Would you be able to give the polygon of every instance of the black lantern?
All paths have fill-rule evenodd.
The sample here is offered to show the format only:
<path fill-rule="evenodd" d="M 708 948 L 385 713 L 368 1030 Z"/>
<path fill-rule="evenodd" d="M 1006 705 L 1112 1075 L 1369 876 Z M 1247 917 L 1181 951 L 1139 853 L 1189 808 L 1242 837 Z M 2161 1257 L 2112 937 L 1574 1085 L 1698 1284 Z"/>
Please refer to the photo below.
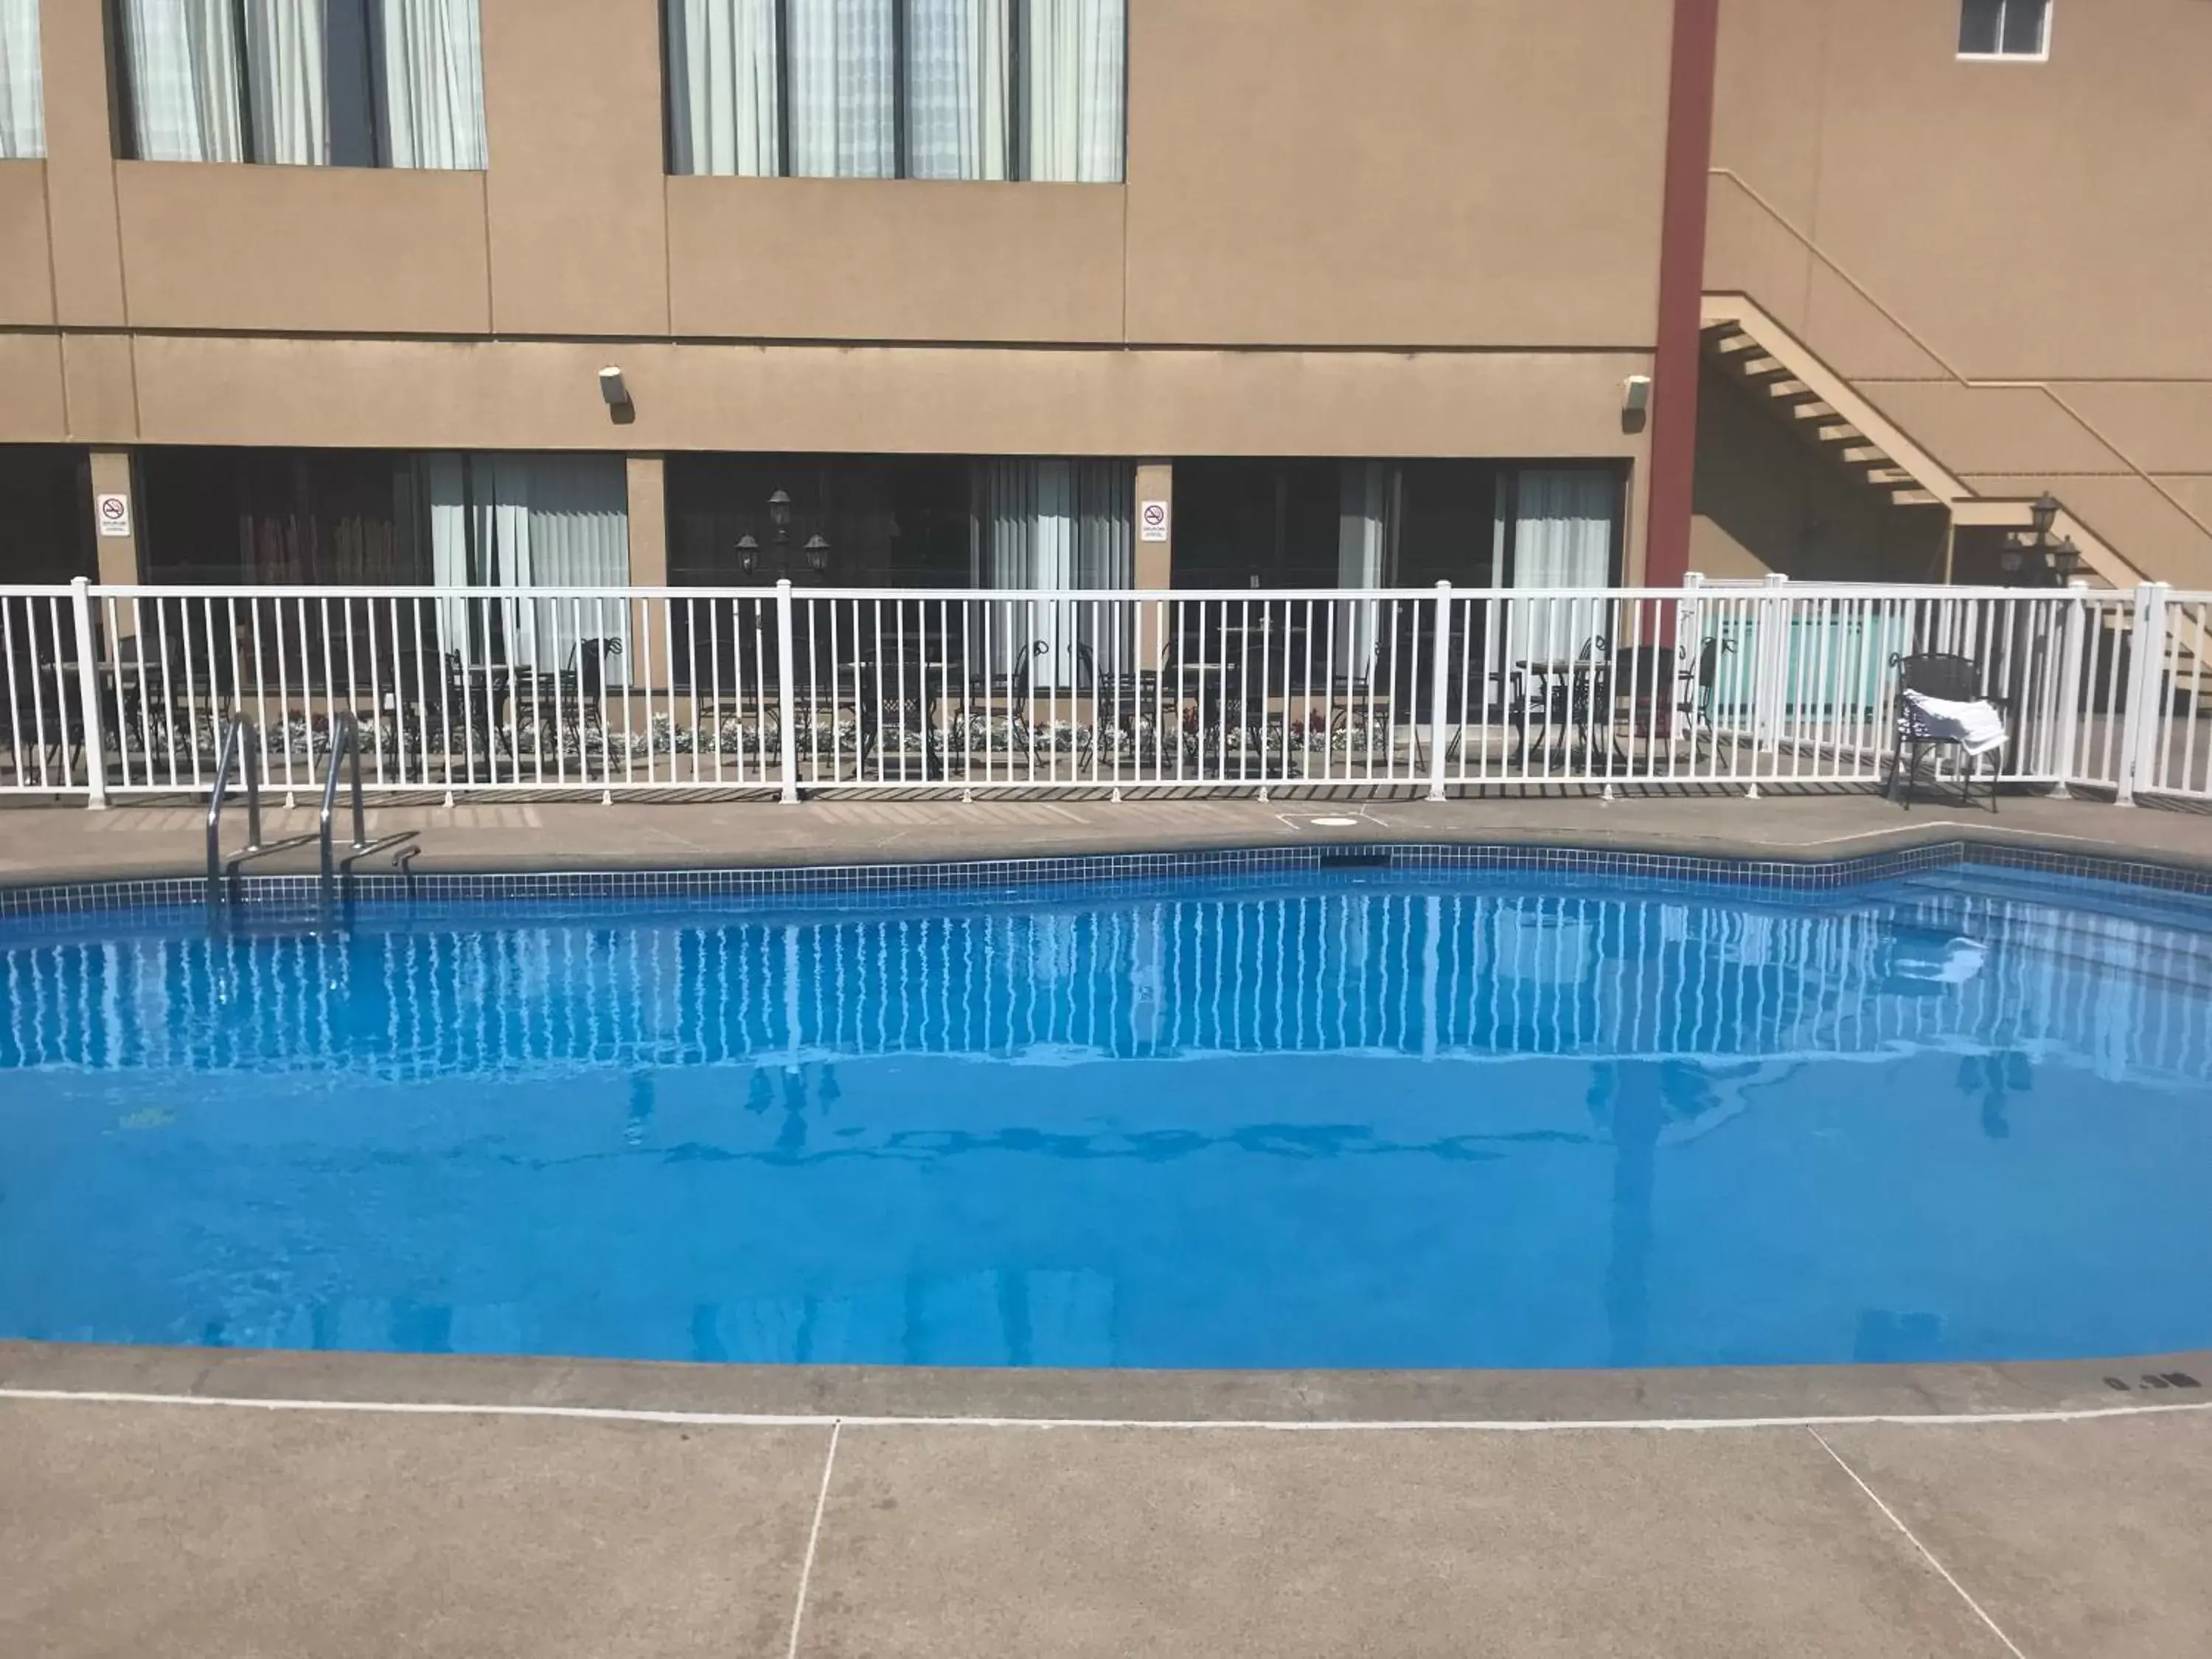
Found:
<path fill-rule="evenodd" d="M 2060 502 L 2053 496 L 2045 491 L 2030 507 L 2031 521 L 2039 547 L 2047 543 L 2060 508 Z"/>
<path fill-rule="evenodd" d="M 830 544 L 823 536 L 817 532 L 811 536 L 805 545 L 804 550 L 808 568 L 817 574 L 827 571 L 830 563 Z"/>
<path fill-rule="evenodd" d="M 769 499 L 768 507 L 771 524 L 779 533 L 779 540 L 788 526 L 791 517 L 791 498 L 784 489 L 777 489 Z"/>
<path fill-rule="evenodd" d="M 750 576 L 757 573 L 759 563 L 759 544 L 757 538 L 749 532 L 740 537 L 736 545 L 739 569 L 744 575 Z"/>

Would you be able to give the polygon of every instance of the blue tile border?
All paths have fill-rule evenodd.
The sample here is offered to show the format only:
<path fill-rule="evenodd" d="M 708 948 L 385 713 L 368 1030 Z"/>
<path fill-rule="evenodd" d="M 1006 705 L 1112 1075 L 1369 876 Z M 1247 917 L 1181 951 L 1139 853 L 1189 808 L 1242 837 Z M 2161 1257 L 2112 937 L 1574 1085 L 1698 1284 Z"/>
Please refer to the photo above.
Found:
<path fill-rule="evenodd" d="M 1365 867 L 1400 872 L 1482 871 L 1617 877 L 1814 893 L 1971 863 L 2212 897 L 2212 872 L 2132 859 L 2096 857 L 1959 839 L 1826 861 L 1763 859 L 1511 843 L 1343 842 L 1242 849 L 1128 853 L 911 863 L 659 871 L 371 874 L 356 878 L 356 904 L 377 909 L 491 902 L 830 896 L 993 890 L 1111 884 L 1139 885 L 1205 877 L 1294 880 L 1319 872 Z M 198 908 L 204 903 L 204 883 L 198 878 L 160 878 L 0 888 L 0 919 Z M 320 884 L 313 875 L 246 876 L 235 888 L 241 908 L 266 920 L 316 914 Z"/>

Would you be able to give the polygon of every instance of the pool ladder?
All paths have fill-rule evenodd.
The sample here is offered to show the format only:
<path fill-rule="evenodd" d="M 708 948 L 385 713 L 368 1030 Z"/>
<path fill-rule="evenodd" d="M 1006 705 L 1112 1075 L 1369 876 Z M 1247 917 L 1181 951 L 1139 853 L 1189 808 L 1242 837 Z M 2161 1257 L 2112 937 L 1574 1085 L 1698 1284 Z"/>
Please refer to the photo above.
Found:
<path fill-rule="evenodd" d="M 211 918 L 220 920 L 234 898 L 238 872 L 245 863 L 314 842 L 319 842 L 320 897 L 325 912 L 334 906 L 356 862 L 378 852 L 416 842 L 420 831 L 409 829 L 370 841 L 366 833 L 359 726 L 354 714 L 342 712 L 334 718 L 318 830 L 265 842 L 262 834 L 258 732 L 251 720 L 235 714 L 225 728 L 206 816 L 206 899 Z M 235 763 L 242 783 L 247 816 L 247 841 L 244 848 L 226 857 L 222 848 L 222 822 Z M 342 763 L 349 762 L 353 840 L 342 853 L 335 844 L 333 830 Z"/>

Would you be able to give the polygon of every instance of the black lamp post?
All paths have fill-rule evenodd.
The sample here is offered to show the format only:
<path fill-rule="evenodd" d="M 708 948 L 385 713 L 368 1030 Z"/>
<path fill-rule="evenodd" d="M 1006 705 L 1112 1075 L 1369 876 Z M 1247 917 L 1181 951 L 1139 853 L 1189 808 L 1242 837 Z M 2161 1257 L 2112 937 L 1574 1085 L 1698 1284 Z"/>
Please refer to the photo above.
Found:
<path fill-rule="evenodd" d="M 790 537 L 792 500 L 786 491 L 779 488 L 769 496 L 767 506 L 775 547 L 777 580 L 788 580 L 792 573 Z M 827 571 L 830 562 L 831 544 L 818 532 L 811 535 L 800 549 L 806 568 L 817 576 Z M 740 571 L 748 577 L 762 574 L 761 545 L 750 532 L 742 535 L 736 544 Z"/>
<path fill-rule="evenodd" d="M 2029 510 L 2033 540 L 2027 549 L 2008 548 L 2002 556 L 2002 566 L 2008 574 L 2025 573 L 2024 586 L 2061 586 L 2086 568 L 2086 562 L 2069 537 L 2054 543 L 2051 537 L 2062 504 L 2046 491 L 2032 504 Z"/>

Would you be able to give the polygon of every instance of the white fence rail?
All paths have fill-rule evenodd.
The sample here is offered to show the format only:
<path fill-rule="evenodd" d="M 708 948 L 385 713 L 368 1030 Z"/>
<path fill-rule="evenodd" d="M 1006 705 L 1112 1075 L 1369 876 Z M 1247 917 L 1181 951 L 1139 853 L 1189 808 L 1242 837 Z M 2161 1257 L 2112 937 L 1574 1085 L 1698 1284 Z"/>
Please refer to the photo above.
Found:
<path fill-rule="evenodd" d="M 251 720 L 266 785 L 296 795 L 318 785 L 334 716 L 350 711 L 362 726 L 366 787 L 385 796 L 923 793 L 1183 792 L 1447 795 L 1551 787 L 1638 789 L 1882 783 L 1896 750 L 1899 659 L 1936 652 L 1966 659 L 1974 686 L 2008 712 L 2000 776 L 2016 784 L 2212 799 L 2212 594 L 1698 582 L 1674 589 L 1096 592 L 792 589 L 264 588 L 101 586 L 0 588 L 0 793 L 106 801 L 206 792 L 226 721 Z"/>

